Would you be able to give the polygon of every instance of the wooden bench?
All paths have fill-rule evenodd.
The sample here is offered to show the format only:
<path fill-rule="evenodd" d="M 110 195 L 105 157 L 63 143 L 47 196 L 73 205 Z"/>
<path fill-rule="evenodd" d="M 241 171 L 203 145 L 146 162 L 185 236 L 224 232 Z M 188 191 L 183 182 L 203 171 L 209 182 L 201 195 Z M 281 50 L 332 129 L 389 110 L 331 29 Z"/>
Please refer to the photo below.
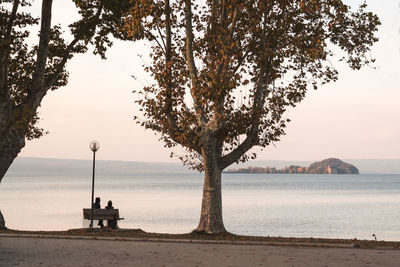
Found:
<path fill-rule="evenodd" d="M 119 215 L 119 209 L 93 209 L 93 220 L 99 220 L 116 221 L 115 226 L 117 226 L 117 222 L 118 220 L 122 220 L 125 218 L 120 218 Z M 84 219 L 91 220 L 92 209 L 83 209 L 83 215 Z"/>

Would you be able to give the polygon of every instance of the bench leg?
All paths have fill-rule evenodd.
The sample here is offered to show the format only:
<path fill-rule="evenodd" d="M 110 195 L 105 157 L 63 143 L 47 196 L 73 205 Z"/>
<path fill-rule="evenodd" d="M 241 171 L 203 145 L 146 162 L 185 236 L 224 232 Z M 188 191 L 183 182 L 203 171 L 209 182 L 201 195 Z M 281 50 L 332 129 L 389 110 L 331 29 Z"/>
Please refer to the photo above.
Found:
<path fill-rule="evenodd" d="M 117 220 L 108 220 L 107 222 L 107 226 L 113 229 L 117 229 Z"/>

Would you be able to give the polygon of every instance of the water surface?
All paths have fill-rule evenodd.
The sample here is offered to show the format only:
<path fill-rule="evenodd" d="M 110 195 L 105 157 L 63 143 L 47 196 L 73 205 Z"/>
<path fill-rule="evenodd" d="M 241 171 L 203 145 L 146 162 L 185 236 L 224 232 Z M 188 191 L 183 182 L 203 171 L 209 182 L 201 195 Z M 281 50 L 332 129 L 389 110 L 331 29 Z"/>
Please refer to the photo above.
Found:
<path fill-rule="evenodd" d="M 372 234 L 383 240 L 400 240 L 400 175 L 379 175 L 375 174 L 347 175 L 224 174 L 222 186 L 224 223 L 228 231 L 238 234 L 251 235 L 297 237 L 355 238 L 362 239 L 372 239 Z M 120 209 L 120 215 L 125 218 L 119 225 L 124 228 L 138 228 L 152 232 L 185 233 L 195 229 L 199 220 L 203 178 L 202 174 L 190 173 L 157 173 L 157 167 L 147 172 L 112 173 L 99 171 L 96 177 L 95 196 L 101 197 L 103 207 L 112 199 L 115 207 Z M 67 170 L 39 172 L 26 170 L 9 172 L 0 185 L 0 206 L 9 228 L 24 230 L 63 230 L 82 227 L 85 223 L 82 218 L 82 208 L 90 207 L 91 189 L 91 176 L 89 167 L 86 172 Z"/>

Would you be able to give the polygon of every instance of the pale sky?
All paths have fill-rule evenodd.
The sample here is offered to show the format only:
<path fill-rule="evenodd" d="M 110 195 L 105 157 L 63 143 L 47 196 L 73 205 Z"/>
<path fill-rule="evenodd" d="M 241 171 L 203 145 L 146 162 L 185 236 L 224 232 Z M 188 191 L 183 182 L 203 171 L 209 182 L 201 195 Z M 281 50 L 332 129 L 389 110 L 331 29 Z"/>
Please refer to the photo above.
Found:
<path fill-rule="evenodd" d="M 292 121 L 288 126 L 285 136 L 276 144 L 263 150 L 255 149 L 259 160 L 319 160 L 329 157 L 366 159 L 370 158 L 389 159 L 400 158 L 400 31 L 400 0 L 367 0 L 371 10 L 378 14 L 382 22 L 379 33 L 380 41 L 374 46 L 372 54 L 377 60 L 377 69 L 366 67 L 360 71 L 352 71 L 343 65 L 339 66 L 339 81 L 309 92 L 305 100 L 287 114 Z M 113 46 L 107 53 L 108 60 L 102 60 L 90 53 L 74 57 L 69 63 L 70 78 L 68 85 L 48 94 L 45 98 L 40 109 L 42 120 L 39 125 L 51 133 L 38 140 L 29 141 L 19 156 L 26 157 L 39 157 L 89 159 L 92 155 L 89 149 L 89 141 L 96 139 L 102 144 L 96 158 L 106 160 L 147 161 L 169 162 L 178 160 L 169 158 L 171 150 L 164 148 L 157 136 L 135 124 L 132 117 L 139 114 L 131 91 L 140 89 L 151 82 L 148 75 L 142 69 L 143 64 L 150 63 L 139 59 L 138 54 L 148 55 L 149 47 L 141 43 L 123 42 L 115 41 Z M 68 23 L 77 16 L 71 1 L 57 0 L 53 3 L 54 9 L 53 22 Z M 40 13 L 39 1 L 35 1 L 35 13 Z M 349 3 L 358 3 L 363 2 L 358 0 L 343 1 Z M 131 74 L 139 78 L 136 80 L 132 79 Z"/>

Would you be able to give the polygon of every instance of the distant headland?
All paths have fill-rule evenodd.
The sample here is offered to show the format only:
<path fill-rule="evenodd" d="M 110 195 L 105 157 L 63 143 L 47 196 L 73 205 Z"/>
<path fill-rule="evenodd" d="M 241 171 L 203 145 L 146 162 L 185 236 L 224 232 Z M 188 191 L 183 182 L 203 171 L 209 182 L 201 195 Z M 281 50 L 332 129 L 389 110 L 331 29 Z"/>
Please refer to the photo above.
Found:
<path fill-rule="evenodd" d="M 355 166 L 335 158 L 330 158 L 317 162 L 313 163 L 308 167 L 296 166 L 292 165 L 288 167 L 287 166 L 281 169 L 277 169 L 274 167 L 250 167 L 237 169 L 227 170 L 226 173 L 250 173 L 283 174 L 359 174 L 359 170 Z"/>

